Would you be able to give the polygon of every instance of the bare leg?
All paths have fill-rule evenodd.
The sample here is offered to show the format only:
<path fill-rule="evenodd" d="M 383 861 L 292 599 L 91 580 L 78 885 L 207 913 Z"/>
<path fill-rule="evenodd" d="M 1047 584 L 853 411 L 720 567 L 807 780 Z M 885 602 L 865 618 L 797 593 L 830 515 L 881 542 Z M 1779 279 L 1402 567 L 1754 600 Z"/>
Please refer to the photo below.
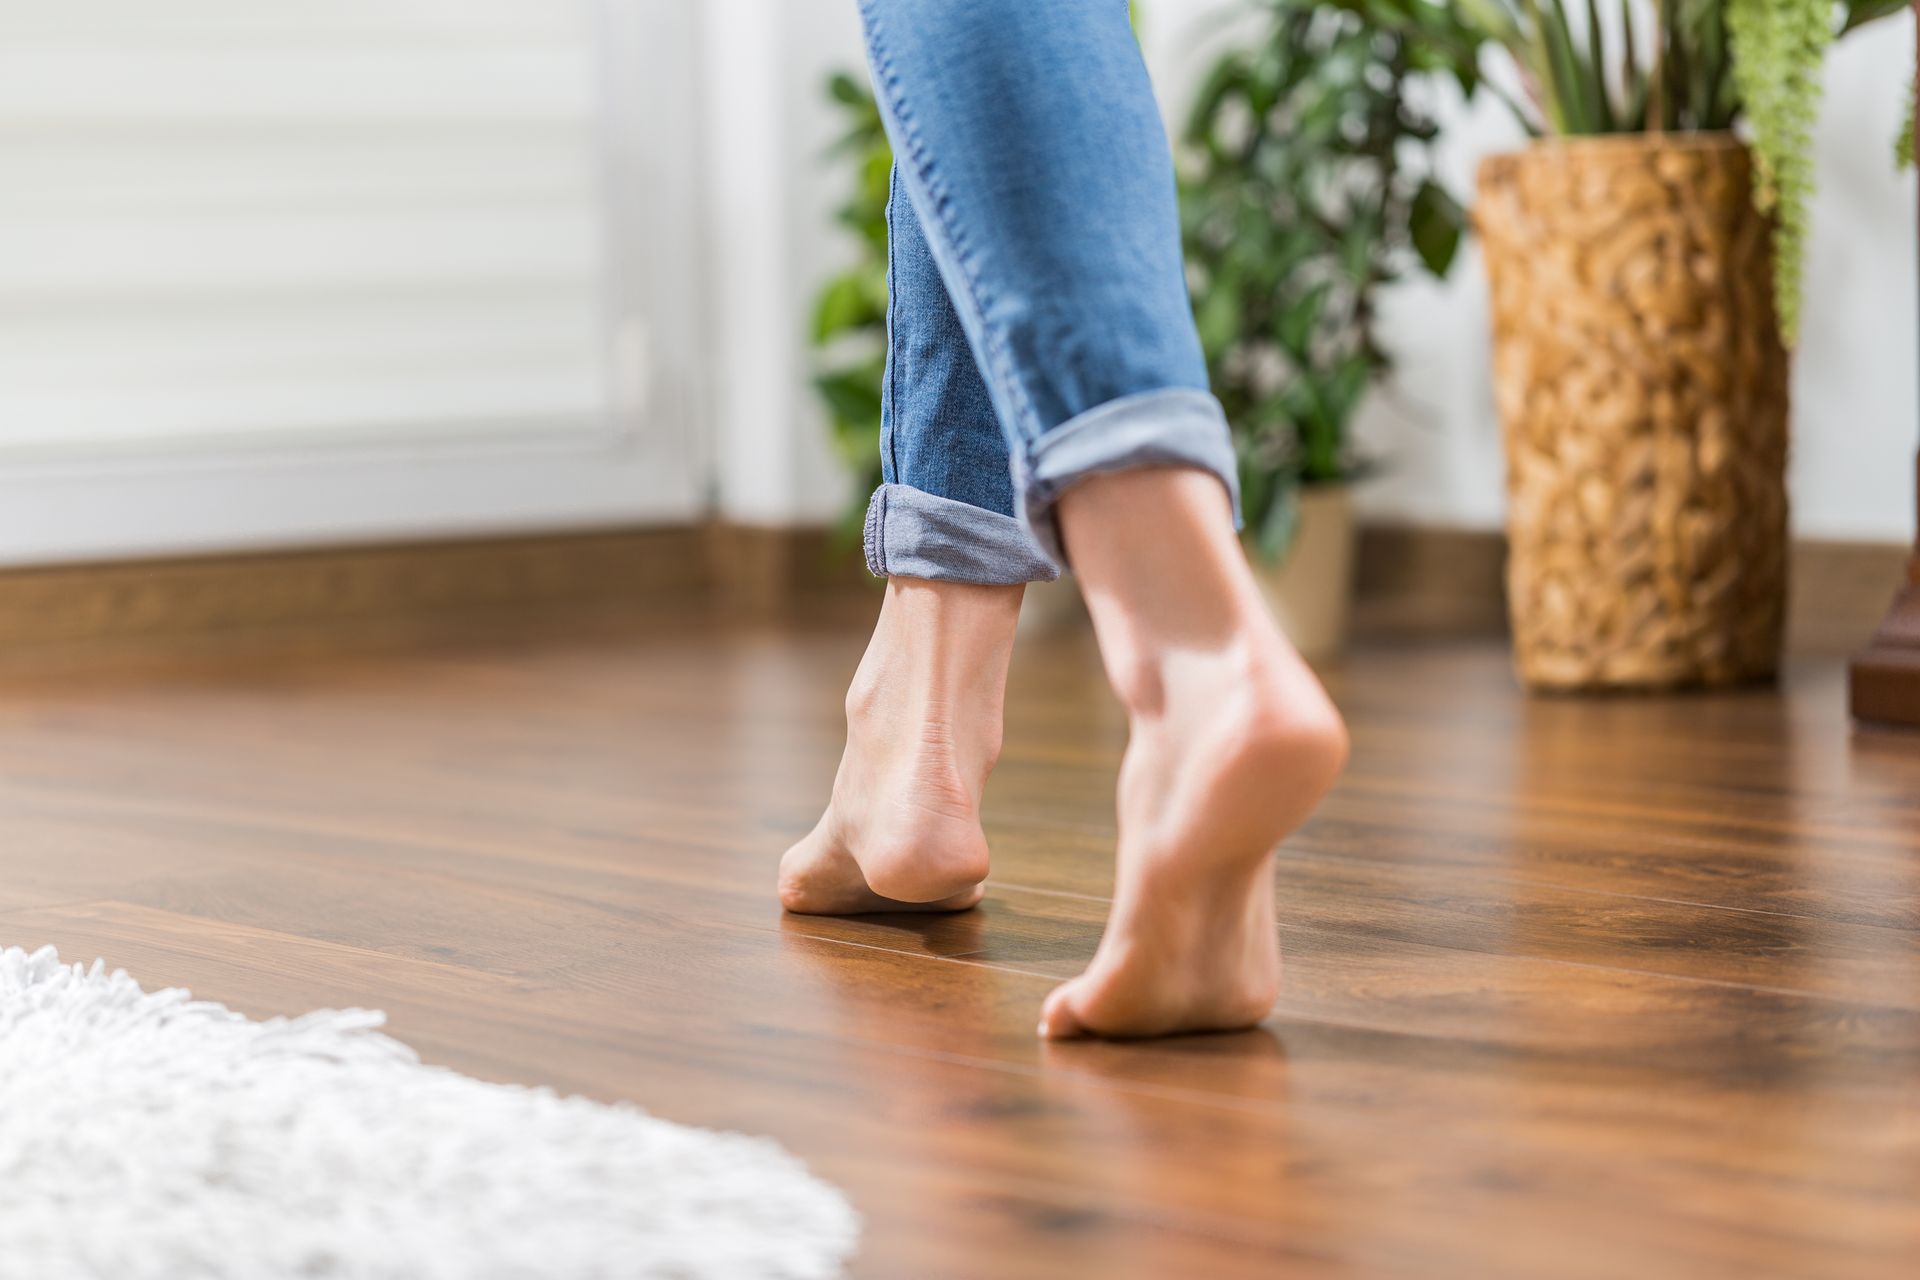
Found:
<path fill-rule="evenodd" d="M 780 900 L 788 910 L 815 915 L 897 910 L 962 910 L 980 901 L 989 855 L 978 817 L 982 789 L 1001 747 L 1005 682 L 1024 587 L 971 585 L 891 577 L 877 627 L 847 695 L 848 739 L 828 807 L 816 827 L 784 855 L 780 869 Z"/>
<path fill-rule="evenodd" d="M 1093 619 L 1108 677 L 1129 715 L 1130 738 L 1119 781 L 1117 885 L 1107 929 L 1088 972 L 1053 991 L 1043 1008 L 1041 1035 L 1141 1036 L 1249 1026 L 1267 1015 L 1278 992 L 1279 966 L 1272 879 L 1272 848 L 1311 813 L 1344 764 L 1348 745 L 1342 721 L 1314 675 L 1273 625 L 1232 530 L 1225 493 L 1215 477 L 1192 469 L 1145 469 L 1097 476 L 1069 489 L 1056 507 L 1065 543 Z"/>

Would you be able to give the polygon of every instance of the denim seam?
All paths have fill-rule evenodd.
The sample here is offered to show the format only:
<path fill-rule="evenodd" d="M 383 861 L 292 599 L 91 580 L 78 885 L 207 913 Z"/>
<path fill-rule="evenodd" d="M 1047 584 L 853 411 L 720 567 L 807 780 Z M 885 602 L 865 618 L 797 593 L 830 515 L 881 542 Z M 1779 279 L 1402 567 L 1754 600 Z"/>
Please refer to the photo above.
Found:
<path fill-rule="evenodd" d="M 887 576 L 885 568 L 884 529 L 885 520 L 886 488 L 884 482 L 875 492 L 869 502 L 863 533 L 867 567 L 873 576 L 883 578 Z"/>
<path fill-rule="evenodd" d="M 961 231 L 948 212 L 949 201 L 937 179 L 899 87 L 899 79 L 884 48 L 884 25 L 879 19 L 870 0 L 863 0 L 861 7 L 866 19 L 870 55 L 883 91 L 877 96 L 884 111 L 894 117 L 913 177 L 926 189 L 941 231 L 949 241 L 967 296 L 953 299 L 958 307 L 971 308 L 997 377 L 1013 403 L 1015 414 L 1027 429 L 1021 433 L 1021 452 L 1029 454 L 1040 431 L 1038 416 L 1013 371 L 1009 356 L 988 323 L 980 284 L 970 262 L 970 252 Z"/>
<path fill-rule="evenodd" d="M 894 228 L 895 202 L 900 193 L 896 168 L 890 186 L 886 217 L 888 235 L 885 315 L 887 350 L 885 362 L 880 446 L 884 462 L 883 481 L 895 481 L 900 477 L 895 438 L 895 425 L 897 417 L 897 393 L 898 363 L 894 353 L 896 314 L 896 257 Z"/>

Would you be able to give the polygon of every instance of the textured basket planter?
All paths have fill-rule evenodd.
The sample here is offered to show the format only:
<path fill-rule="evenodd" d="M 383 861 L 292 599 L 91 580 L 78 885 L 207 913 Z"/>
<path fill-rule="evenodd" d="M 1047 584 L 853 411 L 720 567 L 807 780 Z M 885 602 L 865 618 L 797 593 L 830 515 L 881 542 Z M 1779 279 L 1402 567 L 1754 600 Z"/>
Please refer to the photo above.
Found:
<path fill-rule="evenodd" d="M 1257 554 L 1250 555 L 1256 579 L 1283 632 L 1306 658 L 1323 659 L 1336 656 L 1346 647 L 1354 578 L 1355 525 L 1350 487 L 1340 484 L 1308 486 L 1299 493 L 1298 531 L 1284 558 L 1270 564 Z"/>
<path fill-rule="evenodd" d="M 1518 674 L 1528 686 L 1558 689 L 1640 689 L 1735 683 L 1773 675 L 1780 654 L 1786 586 L 1788 365 L 1772 305 L 1769 224 L 1750 205 L 1748 151 L 1728 134 L 1559 140 L 1484 161 L 1475 213 L 1491 284 L 1495 388 L 1507 458 L 1510 609 Z"/>

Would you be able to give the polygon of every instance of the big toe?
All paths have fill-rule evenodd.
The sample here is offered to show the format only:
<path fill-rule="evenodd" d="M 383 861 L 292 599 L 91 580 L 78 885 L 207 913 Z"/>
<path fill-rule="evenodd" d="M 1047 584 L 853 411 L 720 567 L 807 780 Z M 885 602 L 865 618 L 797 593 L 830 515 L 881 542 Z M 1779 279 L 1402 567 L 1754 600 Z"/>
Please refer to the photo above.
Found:
<path fill-rule="evenodd" d="M 1075 1038 L 1090 1034 L 1090 1030 L 1080 1016 L 1079 1003 L 1085 983 L 1085 978 L 1077 978 L 1054 989 L 1043 1003 L 1037 1033 L 1043 1039 L 1057 1040 Z"/>
<path fill-rule="evenodd" d="M 849 909 L 857 903 L 860 891 L 866 888 L 852 859 L 817 828 L 787 850 L 779 864 L 778 897 L 785 910 L 802 913 L 829 913 Z"/>

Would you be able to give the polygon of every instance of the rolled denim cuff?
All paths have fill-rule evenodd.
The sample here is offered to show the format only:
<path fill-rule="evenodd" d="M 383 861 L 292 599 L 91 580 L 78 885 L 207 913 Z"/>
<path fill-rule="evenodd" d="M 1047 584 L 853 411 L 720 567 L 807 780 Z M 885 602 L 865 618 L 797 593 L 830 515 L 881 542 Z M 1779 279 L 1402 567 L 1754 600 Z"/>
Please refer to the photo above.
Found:
<path fill-rule="evenodd" d="M 1033 444 L 1015 481 L 1024 528 L 1054 565 L 1065 567 L 1066 561 L 1053 509 L 1063 491 L 1089 476 L 1135 467 L 1176 466 L 1197 468 L 1215 475 L 1227 489 L 1236 529 L 1242 523 L 1236 458 L 1224 412 L 1216 397 L 1197 389 L 1175 388 L 1132 395 L 1097 406 L 1048 431 Z"/>
<path fill-rule="evenodd" d="M 881 484 L 870 501 L 864 525 L 865 558 L 870 571 L 878 577 L 906 577 L 985 585 L 1009 585 L 1056 579 L 1060 574 L 1014 517 L 896 483 Z"/>

